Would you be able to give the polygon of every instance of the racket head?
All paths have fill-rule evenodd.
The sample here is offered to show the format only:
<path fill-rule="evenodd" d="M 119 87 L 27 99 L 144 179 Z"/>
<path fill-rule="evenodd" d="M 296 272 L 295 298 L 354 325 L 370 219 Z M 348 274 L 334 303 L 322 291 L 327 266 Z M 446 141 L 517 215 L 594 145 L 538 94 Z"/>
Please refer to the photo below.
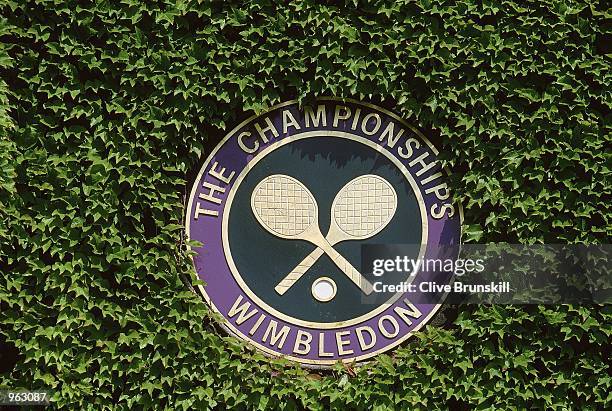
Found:
<path fill-rule="evenodd" d="M 251 196 L 251 206 L 253 213 L 260 224 L 272 234 L 278 237 L 288 239 L 300 238 L 314 225 L 318 225 L 318 208 L 316 200 L 310 191 L 298 180 L 290 176 L 281 174 L 275 174 L 264 178 L 255 187 Z"/>
<path fill-rule="evenodd" d="M 372 237 L 384 229 L 392 219 L 397 209 L 397 194 L 392 185 L 385 178 L 371 174 L 366 174 L 358 177 L 350 181 L 338 192 L 332 204 L 332 220 L 347 240 L 362 240 Z"/>

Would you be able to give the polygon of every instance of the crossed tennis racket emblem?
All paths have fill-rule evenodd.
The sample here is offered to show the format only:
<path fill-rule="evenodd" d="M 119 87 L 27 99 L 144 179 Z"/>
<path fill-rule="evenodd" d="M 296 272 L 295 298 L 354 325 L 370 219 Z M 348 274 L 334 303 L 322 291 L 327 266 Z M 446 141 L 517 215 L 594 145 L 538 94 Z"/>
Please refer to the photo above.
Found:
<path fill-rule="evenodd" d="M 318 204 L 312 193 L 298 180 L 287 175 L 275 174 L 262 179 L 252 192 L 251 201 L 252 210 L 259 223 L 270 233 L 281 238 L 291 240 L 298 239 L 308 241 L 317 247 L 275 286 L 276 293 L 282 295 L 298 281 L 323 254 L 327 254 L 338 268 L 368 296 L 373 290 L 372 284 L 345 258 L 332 247 L 343 241 L 363 240 L 373 236 L 385 228 L 393 217 L 397 208 L 397 194 L 389 182 L 380 176 L 369 174 L 360 176 L 350 181 L 336 194 L 331 207 L 331 224 L 326 237 L 321 233 L 318 221 Z"/>

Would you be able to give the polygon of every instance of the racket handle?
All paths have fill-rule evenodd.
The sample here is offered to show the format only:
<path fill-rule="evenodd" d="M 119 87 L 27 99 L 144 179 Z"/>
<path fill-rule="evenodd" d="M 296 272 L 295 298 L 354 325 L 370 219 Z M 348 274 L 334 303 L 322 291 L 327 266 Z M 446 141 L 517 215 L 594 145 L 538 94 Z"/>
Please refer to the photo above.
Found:
<path fill-rule="evenodd" d="M 275 290 L 279 295 L 282 295 L 298 281 L 314 264 L 324 253 L 324 252 L 321 248 L 317 247 L 307 256 L 288 274 L 276 285 Z"/>
<path fill-rule="evenodd" d="M 371 294 L 373 290 L 372 284 L 366 279 L 362 275 L 358 270 L 354 268 L 352 264 L 347 260 L 326 241 L 324 241 L 317 245 L 332 259 L 332 260 L 337 266 L 341 270 L 346 274 L 351 281 L 355 284 L 367 295 Z"/>

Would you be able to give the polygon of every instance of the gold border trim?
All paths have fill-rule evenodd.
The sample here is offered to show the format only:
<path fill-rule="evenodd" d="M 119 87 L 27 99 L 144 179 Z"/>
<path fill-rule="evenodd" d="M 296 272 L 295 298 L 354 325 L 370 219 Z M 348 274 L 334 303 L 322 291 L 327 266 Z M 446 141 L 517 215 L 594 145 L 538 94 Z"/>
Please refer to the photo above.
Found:
<path fill-rule="evenodd" d="M 339 362 L 360 362 L 397 347 L 428 323 L 430 319 L 434 316 L 442 305 L 446 293 L 441 300 L 432 310 L 414 329 L 383 348 L 360 356 L 342 359 L 326 360 L 316 360 L 281 354 L 268 348 L 245 336 L 223 317 L 225 321 L 221 325 L 228 332 L 252 345 L 267 355 L 273 358 L 283 358 L 297 362 L 307 367 L 328 368 Z M 222 146 L 242 127 L 257 118 L 279 108 L 298 103 L 298 100 L 290 100 L 270 107 L 261 113 L 250 116 L 230 131 L 215 147 L 206 159 L 193 182 L 199 182 L 208 165 Z M 399 116 L 388 110 L 375 105 L 348 98 L 326 97 L 318 97 L 317 101 L 327 101 L 348 102 L 377 110 L 390 116 L 414 132 L 425 142 L 436 156 L 439 152 L 426 136 Z M 190 239 L 190 220 L 188 212 L 192 207 L 198 185 L 194 184 L 191 191 L 185 215 L 185 230 L 186 238 Z M 198 288 L 208 305 L 216 312 L 223 316 L 211 301 L 202 285 L 198 284 Z M 464 216 L 462 205 L 458 203 L 460 222 L 460 238 L 462 237 Z M 448 167 L 442 169 L 450 176 Z M 192 257 L 192 262 L 195 271 L 195 263 Z M 191 247 L 187 245 L 187 249 L 191 251 Z"/>
<path fill-rule="evenodd" d="M 246 176 L 255 165 L 273 151 L 292 142 L 305 139 L 319 137 L 336 137 L 358 142 L 371 148 L 388 158 L 402 173 L 409 183 L 418 202 L 421 216 L 422 226 L 421 244 L 418 258 L 422 258 L 426 250 L 428 237 L 428 222 L 424 199 L 415 180 L 410 174 L 406 166 L 383 147 L 363 137 L 342 131 L 317 130 L 305 132 L 283 138 L 260 151 L 248 164 L 236 178 L 229 192 L 224 209 L 222 225 L 222 240 L 225 257 L 234 278 L 238 283 L 241 289 L 258 305 L 273 315 L 292 324 L 310 328 L 323 329 L 333 329 L 346 327 L 360 323 L 376 316 L 398 300 L 404 293 L 398 292 L 374 310 L 360 316 L 347 320 L 327 323 L 302 320 L 285 314 L 270 306 L 252 291 L 244 281 L 234 262 L 229 244 L 228 231 L 229 217 L 235 193 Z"/>

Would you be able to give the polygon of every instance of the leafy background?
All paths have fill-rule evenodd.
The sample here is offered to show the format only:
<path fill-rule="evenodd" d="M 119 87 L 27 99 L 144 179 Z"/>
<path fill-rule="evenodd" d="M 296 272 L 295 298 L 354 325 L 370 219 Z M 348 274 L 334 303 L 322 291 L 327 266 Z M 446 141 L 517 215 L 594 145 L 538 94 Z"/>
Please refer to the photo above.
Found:
<path fill-rule="evenodd" d="M 466 241 L 532 243 L 610 243 L 610 110 L 612 93 L 610 67 L 610 11 L 605 2 L 451 0 L 315 2 L 227 1 L 0 1 L 0 37 L 0 216 L 0 386 L 52 391 L 53 407 L 66 409 L 323 408 L 346 409 L 471 408 L 610 409 L 610 306 L 501 306 L 446 309 L 445 316 L 396 351 L 362 367 L 341 367 L 321 373 L 266 359 L 219 330 L 206 305 L 183 284 L 180 274 L 192 275 L 188 256 L 180 244 L 185 185 L 205 154 L 237 120 L 282 100 L 327 95 L 364 99 L 393 108 L 435 138 L 454 174 L 452 184 L 465 209 Z"/>

